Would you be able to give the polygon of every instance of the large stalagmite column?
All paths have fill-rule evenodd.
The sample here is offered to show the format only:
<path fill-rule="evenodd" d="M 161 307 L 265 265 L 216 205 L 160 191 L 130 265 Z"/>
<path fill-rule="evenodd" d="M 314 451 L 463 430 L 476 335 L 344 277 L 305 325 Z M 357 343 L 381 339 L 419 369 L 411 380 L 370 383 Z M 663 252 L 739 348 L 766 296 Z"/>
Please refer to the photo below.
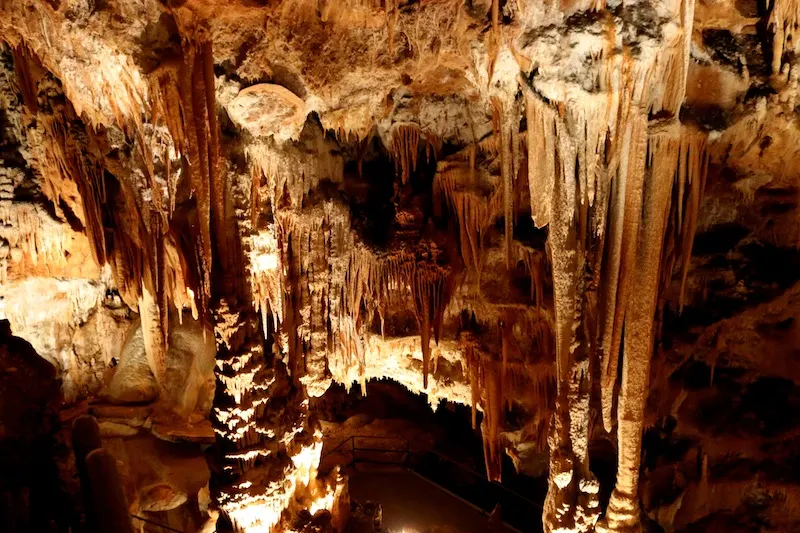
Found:
<path fill-rule="evenodd" d="M 596 162 L 604 134 L 593 135 L 592 131 L 603 132 L 601 125 L 607 123 L 605 99 L 589 97 L 583 104 L 569 103 L 579 109 L 564 116 L 535 96 L 528 95 L 527 104 L 530 179 L 532 190 L 532 208 L 537 226 L 548 221 L 550 229 L 548 243 L 551 251 L 555 309 L 556 366 L 558 388 L 554 415 L 548 439 L 551 451 L 548 494 L 545 501 L 543 519 L 545 531 L 589 532 L 593 529 L 600 512 L 598 497 L 599 485 L 589 468 L 588 448 L 590 424 L 591 364 L 595 325 L 595 291 L 602 253 L 603 220 L 608 187 Z M 552 191 L 550 198 L 542 195 L 542 191 Z M 593 116 L 601 123 L 588 124 Z M 587 148 L 596 156 L 587 158 Z"/>
<path fill-rule="evenodd" d="M 684 0 L 673 5 L 672 19 L 664 22 L 655 38 L 634 25 L 611 28 L 607 39 L 585 39 L 592 50 L 592 73 L 598 77 L 596 85 L 573 85 L 562 76 L 572 65 L 557 53 L 546 67 L 539 57 L 539 69 L 530 78 L 531 90 L 526 94 L 529 179 L 532 215 L 537 226 L 549 225 L 548 241 L 552 259 L 557 350 L 558 395 L 549 439 L 551 450 L 549 488 L 542 517 L 546 532 L 593 532 L 599 512 L 597 501 L 598 486 L 589 469 L 588 445 L 592 428 L 591 379 L 595 374 L 601 378 L 603 420 L 608 431 L 613 431 L 614 399 L 618 398 L 619 477 L 607 518 L 596 528 L 617 531 L 639 527 L 638 481 L 643 413 L 645 407 L 663 237 L 680 143 L 675 140 L 680 131 L 677 120 L 684 93 L 694 6 L 693 0 Z M 635 55 L 615 40 L 621 29 L 639 34 L 644 41 Z M 616 381 L 620 344 L 624 344 L 621 388 Z M 651 116 L 668 117 L 668 126 L 647 124 Z"/>
<path fill-rule="evenodd" d="M 629 273 L 633 289 L 627 295 L 621 381 L 617 411 L 618 457 L 617 480 L 605 518 L 598 526 L 598 532 L 641 532 L 638 487 L 644 415 L 648 394 L 650 363 L 653 351 L 654 323 L 663 258 L 663 247 L 673 189 L 677 188 L 678 210 L 683 208 L 685 180 L 695 184 L 695 193 L 703 181 L 705 169 L 704 136 L 686 133 L 674 118 L 663 124 L 651 124 L 649 131 L 647 175 L 642 200 L 642 213 L 635 253 L 635 264 Z M 695 222 L 694 213 L 686 212 L 684 221 L 687 226 L 693 226 Z M 689 193 L 690 212 L 696 210 L 696 195 Z M 677 231 L 690 235 L 694 232 L 678 226 Z"/>
<path fill-rule="evenodd" d="M 648 390 L 650 361 L 653 348 L 653 329 L 664 232 L 675 167 L 673 154 L 668 152 L 666 146 L 655 147 L 651 142 L 651 150 L 656 149 L 656 154 L 651 154 L 651 165 L 643 196 L 642 221 L 636 252 L 636 267 L 632 273 L 632 290 L 629 294 L 624 335 L 624 355 L 622 361 L 622 379 L 618 407 L 618 463 L 617 482 L 607 512 L 605 524 L 610 531 L 637 531 L 641 529 L 639 515 L 638 488 L 643 420 Z"/>

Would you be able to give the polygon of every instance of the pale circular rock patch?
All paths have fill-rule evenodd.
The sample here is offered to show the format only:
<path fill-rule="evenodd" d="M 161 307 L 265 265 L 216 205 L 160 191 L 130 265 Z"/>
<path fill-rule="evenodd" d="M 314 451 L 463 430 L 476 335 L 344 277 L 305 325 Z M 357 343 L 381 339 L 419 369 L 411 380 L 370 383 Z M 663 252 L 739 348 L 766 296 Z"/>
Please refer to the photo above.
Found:
<path fill-rule="evenodd" d="M 255 137 L 273 137 L 278 141 L 285 141 L 289 139 L 298 139 L 306 119 L 306 106 L 303 100 L 283 86 L 272 84 L 258 84 L 243 89 L 226 107 L 229 117 L 240 128 L 248 132 Z"/>

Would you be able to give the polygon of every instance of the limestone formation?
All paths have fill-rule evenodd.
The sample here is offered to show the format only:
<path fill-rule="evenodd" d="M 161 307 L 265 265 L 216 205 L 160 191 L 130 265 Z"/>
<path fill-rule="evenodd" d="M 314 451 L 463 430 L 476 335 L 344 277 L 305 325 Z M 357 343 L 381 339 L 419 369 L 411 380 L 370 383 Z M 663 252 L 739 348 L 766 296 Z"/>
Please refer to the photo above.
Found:
<path fill-rule="evenodd" d="M 486 477 L 500 482 L 506 453 L 523 472 L 526 456 L 548 453 L 547 494 L 532 522 L 548 533 L 642 532 L 644 515 L 669 531 L 756 512 L 775 531 L 800 527 L 797 479 L 782 472 L 800 450 L 791 446 L 800 418 L 766 414 L 761 395 L 790 413 L 799 405 L 798 329 L 799 163 L 800 1 L 528 0 L 383 2 L 360 0 L 0 0 L 0 317 L 56 369 L 66 403 L 99 416 L 99 435 L 121 449 L 151 438 L 194 446 L 210 442 L 208 504 L 200 510 L 198 490 L 123 472 L 133 508 L 191 522 L 190 530 L 260 532 L 342 530 L 347 512 L 346 480 L 337 472 L 318 474 L 323 435 L 311 401 L 325 396 L 334 382 L 366 392 L 369 380 L 391 379 L 426 397 L 434 410 L 443 401 L 471 406 L 473 428 L 481 428 Z M 730 415 L 730 448 L 714 440 L 724 429 L 700 410 L 739 412 L 753 427 Z M 762 476 L 746 482 L 735 476 L 737 460 Z M 105 451 L 96 460 L 97 476 L 114 466 Z M 595 468 L 604 452 L 616 466 L 611 475 Z M 772 396 L 770 382 L 789 399 Z"/>

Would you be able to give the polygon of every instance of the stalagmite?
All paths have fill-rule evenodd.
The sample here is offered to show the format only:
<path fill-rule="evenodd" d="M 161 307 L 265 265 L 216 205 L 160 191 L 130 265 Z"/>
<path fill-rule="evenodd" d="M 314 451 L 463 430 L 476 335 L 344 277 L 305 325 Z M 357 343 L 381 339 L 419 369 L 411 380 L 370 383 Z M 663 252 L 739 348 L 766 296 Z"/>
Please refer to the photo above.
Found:
<path fill-rule="evenodd" d="M 73 421 L 72 436 L 72 444 L 76 467 L 80 481 L 80 487 L 83 499 L 89 531 L 95 531 L 96 523 L 89 473 L 86 460 L 89 453 L 102 447 L 99 427 L 96 419 L 88 415 L 82 415 Z"/>
<path fill-rule="evenodd" d="M 98 531 L 113 531 L 123 533 L 133 533 L 133 527 L 128 512 L 128 504 L 126 499 L 121 477 L 117 468 L 117 461 L 106 449 L 100 448 L 92 451 L 86 456 L 86 464 L 89 478 L 91 482 L 91 494 L 93 506 L 93 515 L 96 520 Z"/>

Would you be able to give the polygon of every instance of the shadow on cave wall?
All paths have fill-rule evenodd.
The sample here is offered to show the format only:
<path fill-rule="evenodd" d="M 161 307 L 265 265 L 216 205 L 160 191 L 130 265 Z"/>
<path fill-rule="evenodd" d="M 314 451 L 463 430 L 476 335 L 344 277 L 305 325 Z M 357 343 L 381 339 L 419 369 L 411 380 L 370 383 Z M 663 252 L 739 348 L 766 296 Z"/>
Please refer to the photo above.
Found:
<path fill-rule="evenodd" d="M 12 335 L 8 321 L 4 320 L 0 322 L 0 522 L 2 531 L 9 533 L 35 533 L 77 531 L 77 516 L 61 486 L 56 459 L 59 449 L 56 434 L 60 428 L 59 411 L 61 404 L 60 384 L 56 377 L 56 370 L 51 364 L 39 356 L 28 342 Z M 67 454 L 66 449 L 61 449 L 61 455 Z"/>

